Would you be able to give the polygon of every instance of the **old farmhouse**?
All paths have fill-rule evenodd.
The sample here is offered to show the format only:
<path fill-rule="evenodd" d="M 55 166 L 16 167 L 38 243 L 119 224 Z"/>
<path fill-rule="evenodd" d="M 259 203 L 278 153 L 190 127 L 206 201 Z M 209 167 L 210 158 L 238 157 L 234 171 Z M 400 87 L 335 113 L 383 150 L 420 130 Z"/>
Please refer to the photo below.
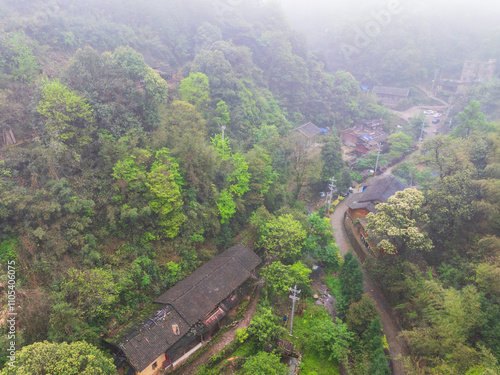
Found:
<path fill-rule="evenodd" d="M 156 305 L 137 323 L 124 328 L 117 333 L 105 339 L 114 349 L 115 354 L 122 364 L 130 364 L 130 374 L 150 375 L 157 374 L 161 369 L 173 370 L 178 367 L 191 355 L 203 346 L 218 331 L 220 322 L 248 291 L 249 281 L 261 259 L 248 247 L 241 245 L 235 245 L 203 265 L 187 277 L 165 292 L 155 300 Z"/>
<path fill-rule="evenodd" d="M 377 213 L 375 206 L 380 203 L 386 203 L 388 199 L 398 191 L 405 190 L 408 186 L 390 174 L 389 176 L 380 176 L 374 177 L 358 187 L 349 197 L 347 204 L 348 208 L 346 218 L 353 223 L 357 221 L 358 225 L 355 226 L 359 229 L 354 234 L 361 243 L 369 250 L 374 245 L 367 240 L 366 226 L 367 222 L 366 216 L 371 212 Z"/>
<path fill-rule="evenodd" d="M 398 104 L 402 100 L 407 99 L 409 95 L 409 88 L 402 88 L 379 86 L 375 86 L 372 91 L 376 96 L 378 101 L 383 104 L 388 105 L 394 105 Z"/>
<path fill-rule="evenodd" d="M 327 132 L 327 130 L 318 127 L 309 121 L 308 123 L 302 125 L 296 128 L 295 130 L 304 141 L 306 148 L 314 148 L 317 144 L 317 138 L 319 135 Z"/>

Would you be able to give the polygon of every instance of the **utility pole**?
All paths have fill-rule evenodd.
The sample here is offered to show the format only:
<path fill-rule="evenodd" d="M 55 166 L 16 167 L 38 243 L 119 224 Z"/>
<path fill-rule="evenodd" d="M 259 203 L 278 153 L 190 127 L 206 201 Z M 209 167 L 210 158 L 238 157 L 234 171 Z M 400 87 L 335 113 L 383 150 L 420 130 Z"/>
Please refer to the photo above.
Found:
<path fill-rule="evenodd" d="M 222 132 L 222 142 L 224 142 L 224 131 L 226 128 L 226 126 L 224 125 L 221 126 Z"/>
<path fill-rule="evenodd" d="M 224 125 L 221 126 L 222 132 L 222 150 L 223 156 L 222 156 L 224 160 L 225 155 L 225 151 L 224 138 L 224 131 L 226 128 L 226 126 Z"/>
<path fill-rule="evenodd" d="M 333 176 L 330 180 L 329 187 L 330 190 L 328 202 L 328 214 L 330 214 L 331 200 L 332 200 L 333 192 L 335 188 L 336 187 L 334 183 L 336 182 L 335 178 Z"/>
<path fill-rule="evenodd" d="M 376 164 L 374 172 L 374 177 L 376 176 L 378 167 L 379 158 L 381 150 L 382 145 L 380 144 L 382 143 L 378 143 L 378 148 L 377 155 Z"/>
<path fill-rule="evenodd" d="M 289 296 L 289 298 L 291 298 L 293 302 L 292 313 L 291 320 L 291 324 L 290 331 L 289 335 L 292 336 L 293 322 L 294 314 L 295 302 L 301 299 L 296 295 L 301 293 L 301 290 L 298 290 L 295 285 L 294 289 L 290 287 L 289 290 L 294 294 Z"/>

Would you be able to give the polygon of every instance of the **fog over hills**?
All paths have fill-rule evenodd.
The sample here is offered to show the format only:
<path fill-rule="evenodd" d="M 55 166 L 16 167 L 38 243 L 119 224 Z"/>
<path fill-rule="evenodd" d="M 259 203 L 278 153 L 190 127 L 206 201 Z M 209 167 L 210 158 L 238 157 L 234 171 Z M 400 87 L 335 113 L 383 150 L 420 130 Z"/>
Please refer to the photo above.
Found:
<path fill-rule="evenodd" d="M 289 0 L 280 0 L 281 5 L 293 29 L 304 35 L 311 50 L 319 50 L 324 54 L 330 70 L 349 69 L 360 73 L 366 71 L 370 61 L 377 61 L 383 66 L 388 54 L 413 54 L 420 59 L 427 60 L 426 67 L 429 71 L 439 68 L 457 73 L 465 58 L 499 58 L 500 32 L 497 19 L 500 12 L 500 6 L 498 2 L 490 0 L 482 0 L 474 2 L 441 0 L 402 1 L 398 0 L 370 1 L 357 0 L 349 2 L 314 0 L 309 1 Z"/>

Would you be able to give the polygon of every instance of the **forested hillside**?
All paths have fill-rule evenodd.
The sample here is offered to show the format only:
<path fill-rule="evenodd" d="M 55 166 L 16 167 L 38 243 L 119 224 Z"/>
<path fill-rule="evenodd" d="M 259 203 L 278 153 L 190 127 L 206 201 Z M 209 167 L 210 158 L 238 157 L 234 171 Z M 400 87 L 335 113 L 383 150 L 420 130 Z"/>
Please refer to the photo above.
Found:
<path fill-rule="evenodd" d="M 1 262 L 16 261 L 18 282 L 18 348 L 48 339 L 55 342 L 85 340 L 97 346 L 106 329 L 127 321 L 137 310 L 232 242 L 233 237 L 247 227 L 250 215 L 263 204 L 278 218 L 284 206 L 303 208 L 296 200 L 304 186 L 322 182 L 321 165 L 302 157 L 303 147 L 290 131 L 307 120 L 326 127 L 344 127 L 378 109 L 370 100 L 360 97 L 358 85 L 352 76 L 344 71 L 329 76 L 294 35 L 276 7 L 247 2 L 239 7 L 216 8 L 211 2 L 90 2 L 1 1 L 1 127 L 14 133 L 17 143 L 1 148 Z"/>
<path fill-rule="evenodd" d="M 339 131 L 366 120 L 383 119 L 387 132 L 395 132 L 398 120 L 360 89 L 360 81 L 418 84 L 434 66 L 412 57 L 425 55 L 412 44 L 374 67 L 370 58 L 338 70 L 331 57 L 309 49 L 306 36 L 291 29 L 281 7 L 274 2 L 193 0 L 147 1 L 124 0 L 83 1 L 0 0 L 0 132 L 16 139 L 0 146 L 0 252 L 3 322 L 8 318 L 8 264 L 16 264 L 16 346 L 19 362 L 48 355 L 66 361 L 73 349 L 90 357 L 81 359 L 88 374 L 115 372 L 101 338 L 126 323 L 159 295 L 234 243 L 246 243 L 264 258 L 265 300 L 249 330 L 253 360 L 244 363 L 242 373 L 252 373 L 252 361 L 277 361 L 264 351 L 281 332 L 273 309 L 295 284 L 301 285 L 306 297 L 312 295 L 308 277 L 313 264 L 319 263 L 337 272 L 339 318 L 335 324 L 323 310 L 308 310 L 301 329 L 310 331 L 299 345 L 330 365 L 342 364 L 352 374 L 390 374 L 383 348 L 380 321 L 373 302 L 363 293 L 360 267 L 351 254 L 342 262 L 323 209 L 312 216 L 306 208 L 335 176 L 338 192 L 345 192 L 360 175 L 343 163 Z M 382 239 L 386 255 L 364 262 L 369 274 L 380 282 L 402 324 L 413 355 L 405 360 L 410 374 L 496 374 L 500 367 L 500 188 L 499 83 L 494 81 L 476 86 L 456 100 L 453 132 L 424 141 L 414 161 L 400 164 L 392 172 L 404 181 L 417 181 L 418 194 L 404 197 L 369 221 L 375 238 Z M 417 128 L 395 135 L 381 160 L 399 160 L 419 137 Z M 330 131 L 320 139 L 321 146 L 311 152 L 294 129 L 308 122 Z M 373 153 L 358 160 L 357 170 L 374 168 Z M 8 326 L 2 325 L 1 348 L 9 347 Z M 2 364 L 9 361 L 7 350 L 0 354 Z M 415 35 L 417 41 L 424 44 L 428 37 Z M 369 48 L 382 48 L 383 38 Z M 7 365 L 1 374 L 15 374 Z M 37 372 L 26 366 L 25 374 Z M 339 44 L 334 37 L 329 48 Z M 461 53 L 454 54 L 455 66 Z"/>
<path fill-rule="evenodd" d="M 306 2 L 291 0 L 282 2 L 293 27 L 307 34 L 312 49 L 323 51 L 324 59 L 329 69 L 333 71 L 346 68 L 362 82 L 369 84 L 395 85 L 399 87 L 428 79 L 432 80 L 437 69 L 439 76 L 458 79 L 464 60 L 472 57 L 487 60 L 491 58 L 500 59 L 500 50 L 498 45 L 499 31 L 497 19 L 498 7 L 494 1 L 486 0 L 458 3 L 452 0 L 385 1 L 381 0 L 368 1 L 358 0 L 347 2 L 325 2 L 318 0 Z"/>

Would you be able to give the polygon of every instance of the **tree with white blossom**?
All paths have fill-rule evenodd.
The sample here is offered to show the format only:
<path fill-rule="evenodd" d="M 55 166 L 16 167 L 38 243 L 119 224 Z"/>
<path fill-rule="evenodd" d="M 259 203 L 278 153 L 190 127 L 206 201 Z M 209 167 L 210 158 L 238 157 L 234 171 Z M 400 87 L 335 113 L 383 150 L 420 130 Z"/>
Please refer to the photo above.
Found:
<path fill-rule="evenodd" d="M 376 206 L 377 213 L 370 213 L 367 215 L 368 223 L 367 227 L 370 239 L 377 243 L 377 248 L 382 249 L 385 253 L 393 255 L 410 251 L 430 251 L 433 246 L 432 242 L 428 237 L 427 233 L 422 232 L 421 229 L 428 221 L 428 217 L 421 210 L 425 200 L 423 193 L 414 189 L 406 189 L 397 193 L 388 199 L 387 203 L 381 203 Z"/>

